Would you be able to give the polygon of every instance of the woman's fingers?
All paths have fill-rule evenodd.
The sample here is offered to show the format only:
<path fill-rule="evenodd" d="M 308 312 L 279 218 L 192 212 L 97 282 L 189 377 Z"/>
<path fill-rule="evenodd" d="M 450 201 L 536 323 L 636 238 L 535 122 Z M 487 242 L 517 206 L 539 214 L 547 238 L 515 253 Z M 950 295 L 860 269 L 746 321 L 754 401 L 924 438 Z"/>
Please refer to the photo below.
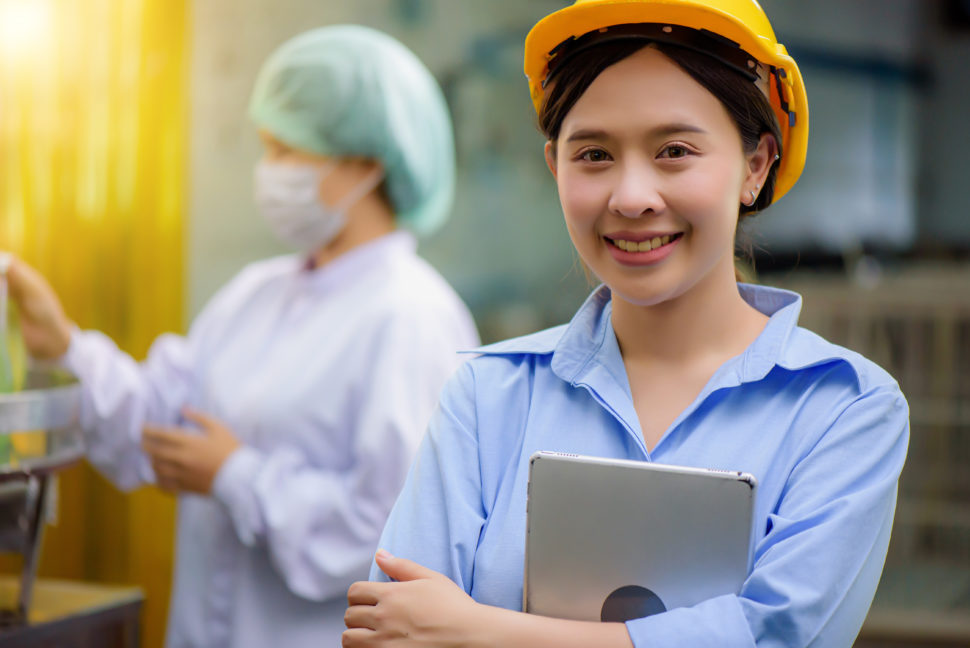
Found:
<path fill-rule="evenodd" d="M 151 463 L 156 479 L 156 485 L 163 489 L 174 492 L 180 490 L 180 474 L 181 472 L 179 467 L 167 461 L 153 460 Z"/>
<path fill-rule="evenodd" d="M 18 258 L 10 256 L 6 273 L 9 285 L 9 296 L 18 307 L 21 331 L 26 346 L 32 357 L 44 360 L 60 358 L 69 349 L 71 334 L 71 324 L 64 313 L 57 294 L 43 276 Z"/>
<path fill-rule="evenodd" d="M 373 605 L 354 605 L 347 608 L 345 612 L 344 621 L 347 628 L 361 628 L 375 630 L 377 626 L 377 618 L 376 620 L 377 608 Z"/>
<path fill-rule="evenodd" d="M 378 645 L 376 641 L 376 633 L 372 630 L 361 628 L 354 628 L 343 631 L 341 644 L 342 648 L 370 648 Z"/>
<path fill-rule="evenodd" d="M 142 448 L 149 458 L 156 480 L 157 486 L 168 491 L 177 492 L 183 489 L 182 479 L 184 470 L 183 461 L 183 447 L 180 434 L 160 426 L 144 425 L 142 432 Z"/>
<path fill-rule="evenodd" d="M 181 435 L 177 433 L 172 433 L 161 427 L 146 425 L 142 431 L 142 449 L 154 460 L 160 460 L 172 462 L 180 461 L 183 445 Z"/>
<path fill-rule="evenodd" d="M 191 421 L 203 429 L 217 428 L 222 426 L 221 421 L 201 411 L 186 406 L 181 411 L 182 415 L 187 419 Z"/>
<path fill-rule="evenodd" d="M 375 605 L 379 602 L 382 588 L 381 586 L 388 584 L 364 581 L 359 581 L 350 586 L 347 593 L 349 606 L 360 605 L 367 605 L 371 606 Z"/>
<path fill-rule="evenodd" d="M 9 282 L 10 296 L 21 308 L 22 316 L 29 319 L 35 317 L 39 319 L 47 319 L 52 312 L 59 310 L 59 300 L 47 281 L 40 273 L 27 264 L 15 257 L 10 257 L 6 273 Z"/>
<path fill-rule="evenodd" d="M 8 253 L 6 260 L 4 271 L 9 283 L 10 297 L 18 303 L 33 295 L 37 290 L 36 271 L 35 271 L 16 257 Z"/>
<path fill-rule="evenodd" d="M 377 564 L 384 573 L 394 580 L 402 582 L 423 579 L 432 579 L 439 578 L 440 574 L 413 561 L 402 558 L 398 558 L 383 549 L 379 549 L 376 553 L 375 558 Z"/>

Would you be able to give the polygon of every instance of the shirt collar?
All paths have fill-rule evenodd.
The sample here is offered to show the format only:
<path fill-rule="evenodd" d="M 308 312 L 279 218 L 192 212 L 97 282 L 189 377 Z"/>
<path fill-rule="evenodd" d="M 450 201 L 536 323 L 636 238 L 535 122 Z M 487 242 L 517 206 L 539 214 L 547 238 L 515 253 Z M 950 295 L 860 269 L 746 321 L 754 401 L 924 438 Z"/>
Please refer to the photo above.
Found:
<path fill-rule="evenodd" d="M 564 380 L 575 381 L 594 361 L 611 368 L 610 374 L 617 374 L 616 362 L 620 364 L 619 371 L 623 371 L 623 377 L 615 375 L 615 379 L 622 383 L 627 382 L 611 321 L 612 302 L 610 289 L 603 284 L 590 296 L 567 328 L 553 353 L 552 368 Z M 737 383 L 757 381 L 765 377 L 780 360 L 792 332 L 796 328 L 801 306 L 801 297 L 795 293 L 779 289 L 739 283 L 739 291 L 747 303 L 770 319 L 757 339 L 738 357 L 726 364 L 720 372 L 734 374 Z"/>
<path fill-rule="evenodd" d="M 780 289 L 748 284 L 738 284 L 741 296 L 748 304 L 770 318 L 762 332 L 740 357 L 739 382 L 751 382 L 763 379 L 776 365 L 783 363 L 785 351 L 792 334 L 796 329 L 803 299 L 796 293 Z"/>
<path fill-rule="evenodd" d="M 770 287 L 747 284 L 738 284 L 741 295 L 747 303 L 770 318 L 760 336 L 740 355 L 734 358 L 722 367 L 713 383 L 720 387 L 762 380 L 777 366 L 793 370 L 840 360 L 849 363 L 859 376 L 862 369 L 856 354 L 826 341 L 797 327 L 802 301 L 798 293 Z M 596 367 L 606 371 L 618 384 L 625 385 L 627 381 L 611 320 L 612 302 L 609 287 L 602 285 L 589 296 L 568 325 L 556 327 L 534 334 L 482 347 L 476 352 L 489 355 L 524 354 L 552 354 L 551 369 L 563 380 L 573 383 L 580 381 Z"/>
<path fill-rule="evenodd" d="M 294 257 L 294 271 L 297 281 L 316 290 L 324 290 L 345 284 L 394 258 L 403 255 L 412 255 L 416 252 L 417 244 L 415 236 L 407 230 L 397 230 L 355 247 L 324 265 L 319 267 L 310 267 L 305 257 Z"/>

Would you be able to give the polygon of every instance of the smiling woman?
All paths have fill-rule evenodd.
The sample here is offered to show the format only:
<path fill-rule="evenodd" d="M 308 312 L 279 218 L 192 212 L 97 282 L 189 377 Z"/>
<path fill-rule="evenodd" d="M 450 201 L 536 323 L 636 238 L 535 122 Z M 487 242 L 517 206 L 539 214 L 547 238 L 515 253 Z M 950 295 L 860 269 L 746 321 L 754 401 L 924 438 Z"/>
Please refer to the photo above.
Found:
<path fill-rule="evenodd" d="M 766 208 L 791 188 L 802 170 L 807 138 L 807 105 L 800 76 L 755 0 L 581 0 L 537 23 L 527 39 L 525 67 L 570 237 L 583 262 L 602 282 L 568 325 L 486 347 L 446 387 L 422 448 L 386 527 L 371 578 L 350 588 L 344 646 L 673 646 L 843 647 L 851 644 L 868 610 L 885 557 L 908 435 L 908 407 L 895 381 L 876 365 L 797 326 L 801 298 L 794 293 L 737 283 L 732 258 L 739 218 Z M 759 483 L 751 541 L 752 563 L 741 590 L 619 624 L 553 619 L 521 614 L 529 458 L 543 450 L 752 473 Z M 685 582 L 707 576 L 684 567 Z"/>

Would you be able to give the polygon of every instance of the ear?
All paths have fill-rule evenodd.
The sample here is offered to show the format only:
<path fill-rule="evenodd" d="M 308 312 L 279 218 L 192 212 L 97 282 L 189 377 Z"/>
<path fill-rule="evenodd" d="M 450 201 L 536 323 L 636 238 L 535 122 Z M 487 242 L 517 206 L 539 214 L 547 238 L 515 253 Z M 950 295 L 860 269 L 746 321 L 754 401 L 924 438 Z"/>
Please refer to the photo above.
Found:
<path fill-rule="evenodd" d="M 751 192 L 758 196 L 771 168 L 774 163 L 778 148 L 777 143 L 773 135 L 766 133 L 761 136 L 757 148 L 751 153 L 746 155 L 747 172 L 742 187 L 740 202 L 747 204 L 750 200 Z"/>
<path fill-rule="evenodd" d="M 546 162 L 549 169 L 554 178 L 557 179 L 557 162 L 555 146 L 557 145 L 552 141 L 547 141 L 544 148 L 544 153 Z"/>

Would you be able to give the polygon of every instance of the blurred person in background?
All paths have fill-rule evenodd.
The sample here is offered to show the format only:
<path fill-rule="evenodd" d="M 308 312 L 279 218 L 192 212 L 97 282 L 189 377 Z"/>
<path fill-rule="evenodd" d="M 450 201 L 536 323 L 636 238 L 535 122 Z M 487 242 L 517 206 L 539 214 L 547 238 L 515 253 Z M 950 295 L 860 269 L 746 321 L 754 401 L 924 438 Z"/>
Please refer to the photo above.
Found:
<path fill-rule="evenodd" d="M 580 0 L 538 22 L 525 41 L 525 68 L 569 235 L 584 264 L 602 281 L 569 324 L 485 347 L 448 382 L 411 472 L 384 530 L 371 579 L 350 587 L 344 648 L 480 646 L 538 648 L 843 647 L 852 645 L 869 609 L 885 560 L 909 434 L 908 406 L 895 380 L 872 362 L 797 326 L 802 298 L 791 292 L 737 282 L 734 260 L 738 222 L 768 207 L 794 185 L 803 169 L 808 139 L 808 106 L 801 75 L 755 0 Z M 741 590 L 621 623 L 565 620 L 522 613 L 529 459 L 540 450 L 752 473 L 757 479 L 751 566 Z M 687 580 L 705 578 L 684 569 Z"/>
<path fill-rule="evenodd" d="M 469 311 L 444 279 L 417 255 L 415 234 L 430 234 L 448 218 L 454 191 L 454 149 L 451 122 L 442 94 L 430 73 L 407 48 L 385 34 L 359 26 L 331 26 L 304 33 L 283 44 L 262 66 L 251 98 L 250 114 L 265 147 L 255 170 L 255 201 L 274 232 L 298 253 L 250 264 L 214 296 L 184 336 L 162 335 L 140 365 L 99 332 L 78 330 L 66 316 L 46 279 L 16 258 L 9 269 L 11 294 L 19 309 L 25 342 L 34 359 L 59 363 L 79 376 L 84 389 L 82 418 L 90 461 L 124 490 L 150 482 L 179 495 L 175 573 L 166 643 L 169 648 L 336 646 L 340 642 L 348 584 L 366 576 L 381 530 L 445 381 L 461 361 L 456 352 L 479 344 Z"/>

